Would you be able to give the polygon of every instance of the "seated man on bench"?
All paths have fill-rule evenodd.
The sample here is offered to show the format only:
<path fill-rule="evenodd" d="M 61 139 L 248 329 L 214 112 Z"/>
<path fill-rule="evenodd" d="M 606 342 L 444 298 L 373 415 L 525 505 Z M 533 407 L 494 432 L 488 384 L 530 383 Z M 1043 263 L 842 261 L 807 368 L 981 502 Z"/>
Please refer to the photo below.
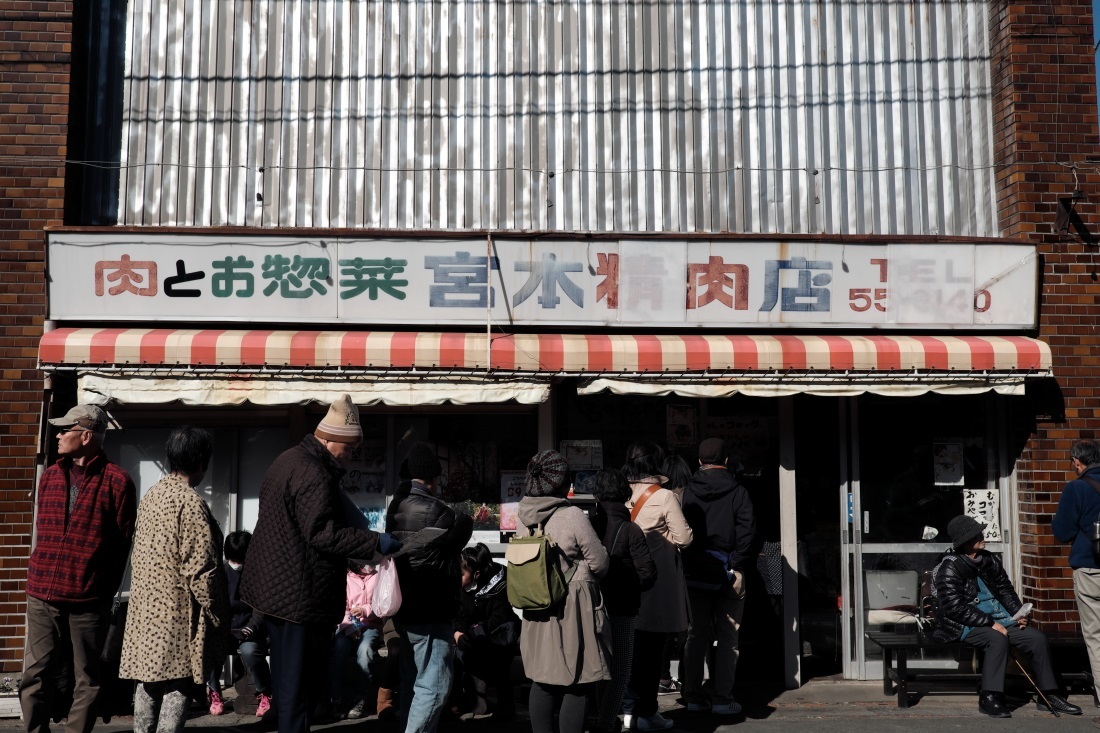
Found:
<path fill-rule="evenodd" d="M 1019 613 L 1023 605 L 998 559 L 986 550 L 983 532 L 987 526 L 964 514 L 951 520 L 948 526 L 952 547 L 938 562 L 933 573 L 933 590 L 938 602 L 937 621 L 934 637 L 941 642 L 963 641 L 983 651 L 982 687 L 979 699 L 979 711 L 996 718 L 1012 717 L 1004 701 L 1004 679 L 1010 646 L 1025 650 L 1031 659 L 1036 684 L 1057 713 L 1080 715 L 1082 710 L 1058 695 L 1046 635 L 1029 625 L 1028 615 Z M 1049 710 L 1041 701 L 1037 704 L 1040 710 Z"/>

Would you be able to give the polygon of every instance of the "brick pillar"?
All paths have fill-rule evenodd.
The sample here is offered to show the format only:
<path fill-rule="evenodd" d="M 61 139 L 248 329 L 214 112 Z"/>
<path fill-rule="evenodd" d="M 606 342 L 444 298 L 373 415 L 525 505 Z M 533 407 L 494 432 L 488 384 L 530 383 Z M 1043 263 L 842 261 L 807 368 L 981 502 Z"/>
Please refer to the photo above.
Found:
<path fill-rule="evenodd" d="M 1077 171 L 1078 186 L 1088 197 L 1076 207 L 1091 230 L 1100 238 L 1097 204 L 1100 200 L 1100 175 L 1086 157 L 1100 154 L 1091 0 L 1056 2 L 991 3 L 995 152 L 1000 219 L 1003 235 L 1035 241 L 1043 258 L 1039 337 L 1052 347 L 1054 370 L 1065 401 L 1065 422 L 1039 422 L 1018 461 L 1021 554 L 1023 569 L 1021 594 L 1037 604 L 1037 619 L 1049 630 L 1074 631 L 1077 621 L 1066 547 L 1054 542 L 1049 525 L 1065 481 L 1071 477 L 1068 451 L 1074 439 L 1100 435 L 1100 329 L 1096 305 L 1100 300 L 1100 254 L 1073 235 L 1061 236 L 1052 233 L 1058 198 L 1068 196 L 1075 186 L 1073 164 L 1084 167 Z"/>
<path fill-rule="evenodd" d="M 0 427 L 0 579 L 0 672 L 9 673 L 20 671 L 24 641 L 24 591 L 32 521 L 37 440 L 43 390 L 42 374 L 36 370 L 37 348 L 46 312 L 43 227 L 62 224 L 69 89 L 71 22 L 70 2 L 0 1 L 0 87 Z"/>

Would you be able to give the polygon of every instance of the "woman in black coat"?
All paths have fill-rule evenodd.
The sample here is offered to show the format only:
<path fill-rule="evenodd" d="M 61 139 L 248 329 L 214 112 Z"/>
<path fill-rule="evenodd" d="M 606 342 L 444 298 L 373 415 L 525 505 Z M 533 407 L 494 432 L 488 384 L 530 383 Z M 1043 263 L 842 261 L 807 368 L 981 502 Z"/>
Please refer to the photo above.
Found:
<path fill-rule="evenodd" d="M 632 663 L 634 638 L 634 621 L 640 607 L 641 593 L 655 585 L 657 569 L 650 555 L 642 529 L 632 522 L 624 502 L 632 496 L 629 483 L 619 470 L 606 469 L 596 473 L 594 495 L 598 502 L 597 513 L 593 520 L 594 527 L 610 557 L 610 569 L 601 582 L 601 593 L 608 612 L 612 633 L 612 679 L 598 685 L 598 710 L 596 724 L 589 730 L 595 733 L 618 730 L 614 720 L 619 714 L 625 689 L 629 680 Z"/>

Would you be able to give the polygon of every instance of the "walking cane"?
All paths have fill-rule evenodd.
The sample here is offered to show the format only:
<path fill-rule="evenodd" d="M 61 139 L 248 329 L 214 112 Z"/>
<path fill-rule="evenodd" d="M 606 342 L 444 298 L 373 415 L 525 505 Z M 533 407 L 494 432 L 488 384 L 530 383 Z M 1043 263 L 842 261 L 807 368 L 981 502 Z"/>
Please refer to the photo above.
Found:
<path fill-rule="evenodd" d="M 1018 667 L 1046 705 L 1049 711 L 1056 717 L 1060 717 L 1060 715 L 1044 694 L 1038 687 L 1036 683 L 1028 673 L 1017 657 L 1013 656 L 1013 659 L 1016 663 Z"/>

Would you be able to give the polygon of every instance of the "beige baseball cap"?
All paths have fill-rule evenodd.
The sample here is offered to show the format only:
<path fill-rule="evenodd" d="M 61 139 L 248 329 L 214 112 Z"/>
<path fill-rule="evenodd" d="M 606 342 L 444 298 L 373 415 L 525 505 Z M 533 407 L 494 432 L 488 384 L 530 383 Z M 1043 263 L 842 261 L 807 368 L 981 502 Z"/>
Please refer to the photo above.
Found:
<path fill-rule="evenodd" d="M 102 408 L 92 405 L 77 405 L 70 409 L 63 417 L 50 419 L 49 423 L 60 428 L 69 428 L 78 426 L 95 433 L 101 433 L 107 431 L 109 422 L 107 414 Z"/>

